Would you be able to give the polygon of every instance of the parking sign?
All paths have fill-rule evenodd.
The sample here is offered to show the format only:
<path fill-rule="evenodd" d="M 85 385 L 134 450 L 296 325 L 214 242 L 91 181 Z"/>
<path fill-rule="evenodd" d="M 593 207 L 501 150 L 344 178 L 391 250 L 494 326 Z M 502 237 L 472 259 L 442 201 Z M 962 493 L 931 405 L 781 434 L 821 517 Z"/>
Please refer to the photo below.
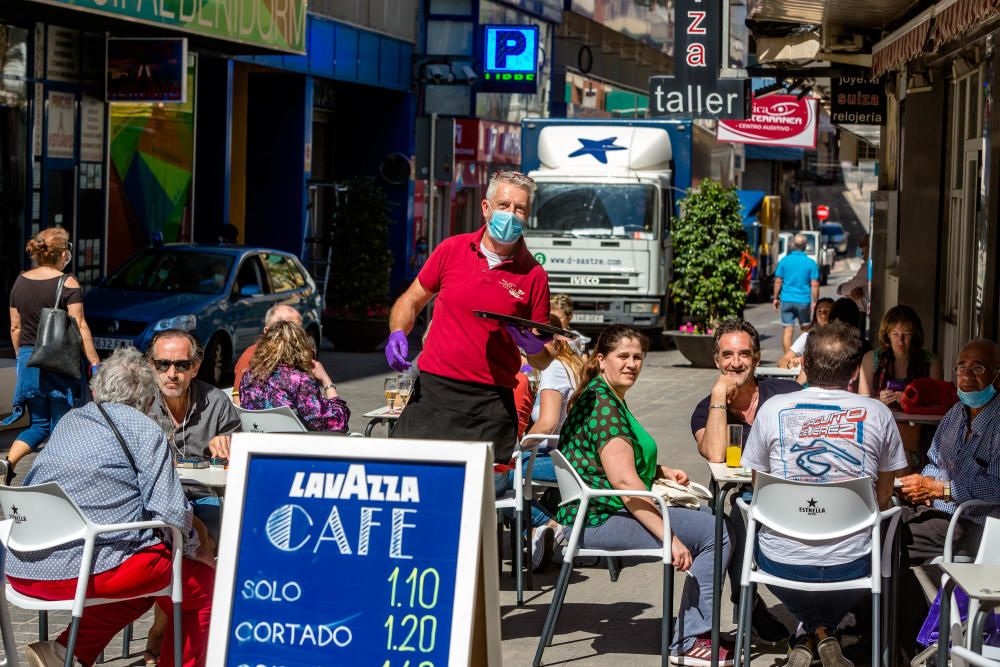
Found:
<path fill-rule="evenodd" d="M 484 92 L 506 92 L 535 93 L 537 89 L 538 43 L 538 25 L 487 25 L 483 27 L 482 48 L 482 75 L 480 90 Z"/>

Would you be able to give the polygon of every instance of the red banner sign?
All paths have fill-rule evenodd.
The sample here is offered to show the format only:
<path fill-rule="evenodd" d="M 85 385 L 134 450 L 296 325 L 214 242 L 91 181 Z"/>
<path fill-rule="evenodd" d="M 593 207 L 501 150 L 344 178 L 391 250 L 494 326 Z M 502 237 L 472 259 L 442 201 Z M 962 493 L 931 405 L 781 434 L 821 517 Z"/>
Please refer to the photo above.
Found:
<path fill-rule="evenodd" d="M 752 119 L 741 121 L 718 121 L 717 141 L 765 145 L 815 148 L 817 133 L 817 108 L 816 101 L 812 99 L 799 99 L 793 95 L 769 95 L 752 101 Z"/>

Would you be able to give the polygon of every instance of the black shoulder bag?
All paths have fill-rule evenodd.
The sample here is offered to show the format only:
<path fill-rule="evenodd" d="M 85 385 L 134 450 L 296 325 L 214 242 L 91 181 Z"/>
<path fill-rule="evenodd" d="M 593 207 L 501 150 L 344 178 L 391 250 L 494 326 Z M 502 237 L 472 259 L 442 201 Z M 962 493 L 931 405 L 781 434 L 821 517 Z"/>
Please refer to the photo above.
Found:
<path fill-rule="evenodd" d="M 32 353 L 26 366 L 33 367 L 79 379 L 81 375 L 81 359 L 82 338 L 77 322 L 67 311 L 59 307 L 64 285 L 69 276 L 65 274 L 59 279 L 54 308 L 42 308 L 39 319 L 36 339 Z"/>

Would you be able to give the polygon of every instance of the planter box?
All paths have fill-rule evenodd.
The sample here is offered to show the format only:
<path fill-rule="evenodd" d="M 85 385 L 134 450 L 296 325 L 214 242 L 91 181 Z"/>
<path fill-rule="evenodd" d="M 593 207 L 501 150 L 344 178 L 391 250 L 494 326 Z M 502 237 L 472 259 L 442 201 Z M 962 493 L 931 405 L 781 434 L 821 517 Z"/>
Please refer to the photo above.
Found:
<path fill-rule="evenodd" d="M 346 352 L 375 352 L 388 336 L 388 319 L 326 319 L 323 326 L 324 334 L 333 344 L 337 351 Z"/>
<path fill-rule="evenodd" d="M 667 334 L 672 337 L 677 348 L 686 359 L 696 368 L 715 368 L 713 355 L 714 341 L 714 334 L 692 334 L 676 332 L 671 332 Z"/>

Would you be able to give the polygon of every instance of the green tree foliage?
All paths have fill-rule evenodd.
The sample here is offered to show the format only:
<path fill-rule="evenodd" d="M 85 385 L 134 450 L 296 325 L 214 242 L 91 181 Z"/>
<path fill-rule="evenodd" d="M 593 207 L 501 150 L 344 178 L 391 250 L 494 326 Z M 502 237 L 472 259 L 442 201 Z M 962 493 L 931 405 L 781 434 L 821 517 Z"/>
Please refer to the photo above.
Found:
<path fill-rule="evenodd" d="M 673 277 L 670 287 L 671 296 L 684 316 L 702 325 L 703 330 L 713 328 L 721 321 L 738 315 L 747 300 L 744 285 L 746 270 L 739 264 L 745 245 L 741 233 L 743 229 L 740 203 L 734 188 L 724 188 L 714 180 L 702 180 L 698 190 L 689 189 L 687 196 L 682 202 L 682 216 L 673 220 Z"/>
<path fill-rule="evenodd" d="M 368 319 L 387 316 L 389 293 L 389 275 L 392 259 L 388 246 L 388 229 L 391 222 L 389 211 L 390 204 L 382 188 L 372 178 L 362 177 L 348 181 L 346 197 L 340 203 L 332 229 L 333 256 L 328 293 L 328 303 L 336 317 Z"/>

